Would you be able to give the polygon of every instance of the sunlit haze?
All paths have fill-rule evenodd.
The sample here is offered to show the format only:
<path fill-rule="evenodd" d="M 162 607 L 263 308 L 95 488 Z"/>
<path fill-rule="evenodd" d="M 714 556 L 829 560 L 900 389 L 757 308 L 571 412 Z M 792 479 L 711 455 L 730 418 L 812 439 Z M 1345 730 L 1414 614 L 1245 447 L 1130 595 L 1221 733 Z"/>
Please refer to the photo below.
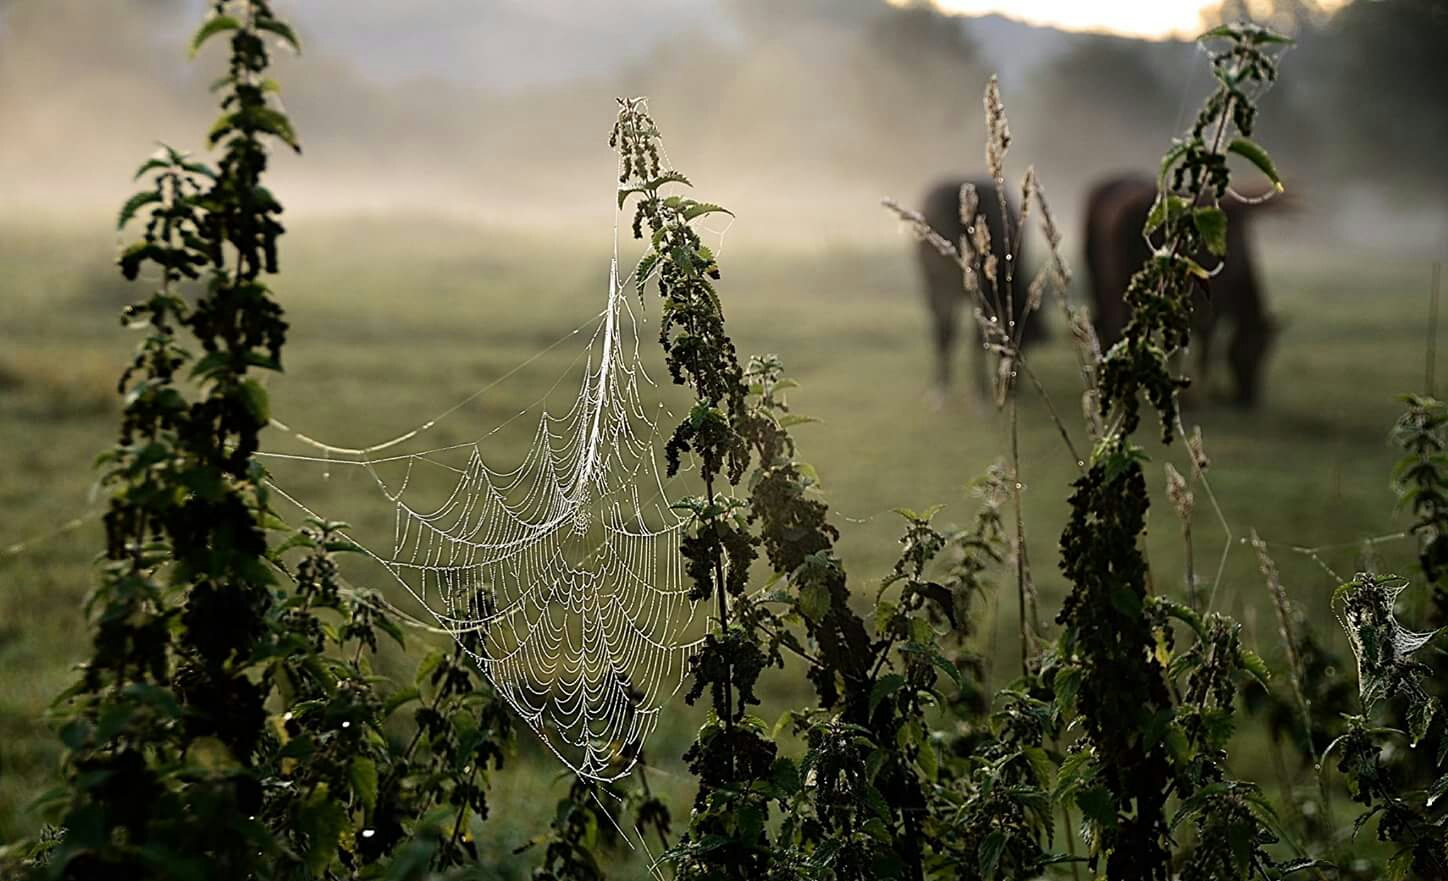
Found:
<path fill-rule="evenodd" d="M 1046 25 L 1069 30 L 1109 32 L 1122 35 L 1157 39 L 1169 37 L 1192 37 L 1200 32 L 1203 13 L 1218 5 L 1214 0 L 1095 0 L 1091 2 L 1071 0 L 932 0 L 943 11 L 968 15 L 1000 14 L 1036 25 Z M 1331 0 L 1320 5 L 1332 8 L 1341 4 L 1337 0 Z M 891 0 L 905 6 L 906 0 Z"/>

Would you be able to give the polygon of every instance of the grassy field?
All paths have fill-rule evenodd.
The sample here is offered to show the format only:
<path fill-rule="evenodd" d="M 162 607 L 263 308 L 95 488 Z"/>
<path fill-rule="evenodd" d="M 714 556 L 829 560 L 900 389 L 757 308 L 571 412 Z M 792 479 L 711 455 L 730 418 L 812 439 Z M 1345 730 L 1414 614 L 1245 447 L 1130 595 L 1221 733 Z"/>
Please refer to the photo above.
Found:
<path fill-rule="evenodd" d="M 1194 527 L 1197 567 L 1210 583 L 1224 549 L 1228 551 L 1217 603 L 1242 615 L 1252 641 L 1272 662 L 1280 647 L 1254 561 L 1240 540 L 1253 527 L 1273 546 L 1290 591 L 1321 631 L 1343 646 L 1327 602 L 1335 583 L 1322 566 L 1290 546 L 1339 546 L 1320 555 L 1337 572 L 1352 573 L 1359 539 L 1400 529 L 1386 479 L 1395 454 L 1385 441 L 1400 393 L 1422 388 L 1427 266 L 1383 256 L 1264 249 L 1266 285 L 1284 328 L 1269 368 L 1265 406 L 1250 413 L 1205 406 L 1189 411 L 1186 422 L 1203 426 L 1212 482 L 1231 532 L 1228 537 L 1202 498 Z M 607 268 L 606 242 L 552 242 L 406 218 L 387 220 L 294 222 L 277 288 L 292 321 L 285 376 L 272 381 L 274 414 L 301 432 L 364 445 L 415 427 L 547 348 L 602 308 Z M 42 713 L 85 650 L 82 602 L 99 542 L 92 460 L 111 440 L 118 411 L 113 385 L 134 339 L 117 325 L 118 308 L 131 294 L 108 265 L 112 241 L 71 231 L 8 226 L 0 230 L 0 474 L 0 794 L 0 843 L 38 823 L 24 808 L 52 775 L 57 753 Z M 721 256 L 728 318 L 741 353 L 777 352 L 802 386 L 791 403 L 822 422 L 797 430 L 804 454 L 822 474 L 855 592 L 865 602 L 894 559 L 899 520 L 891 508 L 947 503 L 942 520 L 965 521 L 972 510 L 963 488 L 1004 451 L 1004 418 L 962 390 L 941 410 L 925 403 L 930 362 L 925 319 L 906 242 L 885 240 L 876 248 L 787 250 L 731 238 Z M 1038 398 L 1024 397 L 1023 471 L 1029 550 L 1046 617 L 1053 617 L 1065 589 L 1054 554 L 1074 467 Z M 494 857 L 500 862 L 541 828 L 564 785 L 557 765 L 527 741 L 517 764 L 502 775 L 495 790 Z M 355 469 L 277 465 L 278 479 L 319 511 L 354 523 L 361 534 L 391 527 L 391 510 Z M 438 444 L 478 436 L 568 371 L 582 343 L 559 345 L 437 427 Z M 1158 590 L 1180 591 L 1184 556 L 1179 527 L 1164 501 L 1164 460 L 1186 470 L 1179 450 L 1152 449 L 1153 517 L 1148 538 Z M 675 809 L 686 810 L 688 783 L 677 760 L 699 717 L 680 702 L 651 746 L 659 785 L 676 791 Z M 1080 445 L 1074 358 L 1060 330 L 1032 360 Z M 1017 650 L 1012 597 L 1001 597 L 991 645 L 997 686 L 1009 678 Z M 763 716 L 771 719 L 808 685 L 788 672 L 769 675 Z M 1400 540 L 1374 546 L 1382 568 L 1405 567 L 1412 547 Z"/>

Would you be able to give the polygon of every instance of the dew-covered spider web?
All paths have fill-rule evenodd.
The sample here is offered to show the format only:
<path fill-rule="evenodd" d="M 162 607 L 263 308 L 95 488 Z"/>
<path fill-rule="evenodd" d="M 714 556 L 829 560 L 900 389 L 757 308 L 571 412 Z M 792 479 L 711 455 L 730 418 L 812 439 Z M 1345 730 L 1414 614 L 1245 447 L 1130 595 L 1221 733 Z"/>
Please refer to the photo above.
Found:
<path fill-rule="evenodd" d="M 1398 598 L 1410 586 L 1407 579 L 1393 576 L 1381 577 L 1360 575 L 1353 582 L 1341 588 L 1334 598 L 1334 611 L 1344 629 L 1357 663 L 1360 693 L 1364 705 L 1368 707 L 1387 696 L 1396 666 L 1430 642 L 1440 631 L 1419 632 L 1408 629 L 1397 618 L 1395 608 Z"/>
<path fill-rule="evenodd" d="M 445 418 L 450 429 L 477 416 L 472 405 L 498 391 L 516 368 L 435 419 L 387 441 L 360 448 L 329 444 L 276 423 L 297 453 L 270 451 L 260 454 L 279 464 L 361 469 L 374 504 L 391 506 L 391 539 L 357 539 L 357 545 L 463 647 L 517 713 L 564 763 L 582 777 L 611 781 L 629 772 L 667 701 L 677 693 L 707 626 L 708 607 L 690 600 L 678 546 L 685 521 L 672 507 L 659 451 L 674 422 L 644 364 L 656 347 L 639 338 L 644 320 L 627 294 L 632 279 L 620 276 L 617 224 L 603 312 L 548 348 L 588 341 L 577 359 L 541 399 L 492 424 L 472 425 L 473 439 L 429 447 Z M 310 514 L 353 520 L 357 511 L 313 510 L 273 472 L 275 490 Z M 497 444 L 501 432 L 524 433 L 531 424 L 531 441 Z"/>

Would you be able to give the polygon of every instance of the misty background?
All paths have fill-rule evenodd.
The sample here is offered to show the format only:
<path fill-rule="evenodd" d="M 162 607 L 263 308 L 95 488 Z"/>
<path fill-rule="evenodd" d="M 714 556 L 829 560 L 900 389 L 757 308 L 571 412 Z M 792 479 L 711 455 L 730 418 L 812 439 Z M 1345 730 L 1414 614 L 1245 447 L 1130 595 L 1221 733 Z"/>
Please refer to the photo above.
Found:
<path fill-rule="evenodd" d="M 982 150 L 980 94 L 988 73 L 999 72 L 1014 134 L 1013 167 L 1034 163 L 1069 230 L 1077 227 L 1075 201 L 1098 175 L 1149 168 L 1210 86 L 1196 44 L 1064 32 L 998 17 L 951 17 L 926 4 L 898 6 L 877 0 L 624 0 L 602 5 L 555 0 L 412 0 L 277 0 L 304 40 L 304 58 L 284 61 L 277 75 L 306 151 L 304 162 L 278 157 L 276 188 L 293 212 L 431 214 L 540 229 L 610 224 L 613 157 L 605 142 L 618 95 L 648 95 L 673 155 L 689 169 L 703 196 L 730 206 L 741 217 L 730 234 L 825 246 L 896 233 L 876 204 L 887 193 L 911 204 L 935 177 L 979 172 Z M 1412 250 L 1431 248 L 1448 230 L 1448 91 L 1448 5 L 1438 0 L 1355 0 L 1329 16 L 1305 0 L 1251 4 L 1251 12 L 1293 32 L 1300 42 L 1284 62 L 1283 80 L 1266 100 L 1259 139 L 1271 150 L 1301 209 L 1279 234 Z M 0 0 L 0 211 L 88 224 L 104 223 L 127 193 L 127 174 L 160 138 L 197 150 L 196 133 L 213 114 L 207 88 L 213 63 L 190 63 L 181 47 L 202 12 L 200 0 Z M 1242 0 L 1234 0 L 1209 18 L 1239 15 Z"/>

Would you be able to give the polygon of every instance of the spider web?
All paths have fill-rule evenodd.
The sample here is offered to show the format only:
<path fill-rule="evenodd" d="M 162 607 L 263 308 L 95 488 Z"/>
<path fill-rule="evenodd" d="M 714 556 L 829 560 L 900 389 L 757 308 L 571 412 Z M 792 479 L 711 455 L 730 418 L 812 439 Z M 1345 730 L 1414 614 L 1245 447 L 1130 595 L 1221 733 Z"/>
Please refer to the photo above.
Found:
<path fill-rule="evenodd" d="M 671 508 L 657 452 L 661 418 L 673 415 L 665 404 L 647 402 L 657 388 L 640 357 L 639 322 L 624 291 L 631 278 L 620 278 L 616 221 L 606 305 L 596 317 L 435 419 L 386 442 L 359 449 L 327 444 L 275 422 L 310 454 L 260 453 L 272 459 L 354 466 L 364 470 L 393 511 L 393 535 L 386 550 L 352 540 L 435 619 L 476 662 L 505 699 L 560 760 L 581 777 L 613 781 L 629 772 L 666 703 L 681 688 L 690 657 L 702 643 L 708 613 L 690 598 L 678 545 L 687 521 Z M 406 447 L 532 361 L 593 326 L 588 345 L 570 367 L 578 384 L 576 395 L 556 409 L 547 405 L 569 376 L 560 377 L 543 399 L 503 420 L 474 441 L 406 452 Z M 484 442 L 531 414 L 537 419 L 526 451 L 511 469 L 494 468 Z M 311 515 L 316 513 L 273 482 L 277 492 Z"/>

